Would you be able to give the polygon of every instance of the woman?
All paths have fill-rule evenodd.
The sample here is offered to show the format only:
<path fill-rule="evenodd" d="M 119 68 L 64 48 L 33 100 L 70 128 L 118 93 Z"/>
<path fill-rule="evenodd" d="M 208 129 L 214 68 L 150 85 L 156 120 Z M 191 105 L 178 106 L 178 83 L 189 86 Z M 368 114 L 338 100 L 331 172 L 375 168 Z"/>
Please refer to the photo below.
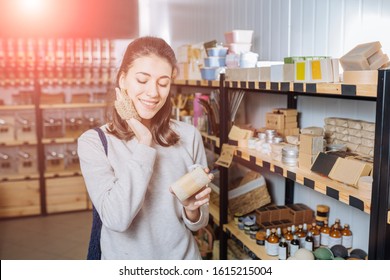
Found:
<path fill-rule="evenodd" d="M 204 148 L 200 134 L 194 127 L 183 122 L 171 120 L 170 86 L 176 72 L 176 59 L 173 50 L 164 40 L 153 37 L 142 37 L 130 43 L 124 55 L 122 63 L 118 72 L 116 94 L 118 99 L 122 101 L 130 99 L 139 115 L 140 122 L 135 117 L 124 121 L 114 109 L 113 121 L 101 127 L 107 139 L 107 156 L 96 130 L 87 130 L 78 140 L 78 152 L 82 171 L 89 195 L 103 223 L 100 242 L 103 259 L 201 259 L 200 254 L 192 232 L 206 226 L 208 222 L 208 205 L 211 189 L 206 186 L 196 194 L 181 202 L 170 192 L 170 187 L 175 181 L 188 172 L 195 163 L 207 167 Z M 128 94 L 124 100 L 122 94 Z"/>

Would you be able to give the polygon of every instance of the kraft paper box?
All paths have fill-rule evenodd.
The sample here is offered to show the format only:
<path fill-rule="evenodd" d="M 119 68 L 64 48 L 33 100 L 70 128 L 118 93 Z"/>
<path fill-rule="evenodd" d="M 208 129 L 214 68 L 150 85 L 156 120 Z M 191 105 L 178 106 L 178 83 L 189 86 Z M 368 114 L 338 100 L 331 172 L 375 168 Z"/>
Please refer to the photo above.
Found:
<path fill-rule="evenodd" d="M 333 82 L 333 75 L 332 71 L 333 71 L 331 59 L 327 58 L 325 59 L 315 60 L 309 61 L 310 67 L 309 65 L 310 71 L 310 76 L 309 78 L 311 82 L 317 82 L 315 83 L 322 82 Z"/>
<path fill-rule="evenodd" d="M 318 154 L 319 152 L 323 152 L 324 147 L 323 144 L 323 138 L 324 137 L 315 135 L 307 134 L 301 134 L 300 137 L 300 142 L 299 153 L 302 153 L 314 155 Z"/>
<path fill-rule="evenodd" d="M 266 114 L 266 127 L 270 129 L 284 129 L 285 127 L 284 120 L 284 116 L 283 114 L 267 113 Z"/>
<path fill-rule="evenodd" d="M 292 64 L 284 64 L 282 65 L 271 65 L 271 73 L 270 78 L 271 82 L 290 82 L 294 81 L 294 65 Z"/>
<path fill-rule="evenodd" d="M 306 169 L 310 170 L 312 165 L 313 164 L 316 157 L 316 155 L 299 152 L 299 168 Z"/>
<path fill-rule="evenodd" d="M 248 73 L 247 68 L 227 68 L 225 72 L 225 80 L 228 81 L 246 81 L 248 77 Z"/>
<path fill-rule="evenodd" d="M 255 67 L 253 68 L 238 68 L 241 69 L 245 69 L 247 78 L 247 81 L 269 81 L 270 79 L 270 67 Z"/>
<path fill-rule="evenodd" d="M 354 159 L 346 158 L 338 158 L 331 171 L 329 174 L 329 178 L 333 179 L 351 186 L 356 187 L 358 183 L 360 177 L 365 176 L 369 176 L 372 170 L 372 164 L 362 161 Z"/>
<path fill-rule="evenodd" d="M 275 113 L 282 114 L 287 117 L 296 116 L 298 115 L 298 113 L 297 109 L 281 108 L 274 108 L 272 112 Z"/>

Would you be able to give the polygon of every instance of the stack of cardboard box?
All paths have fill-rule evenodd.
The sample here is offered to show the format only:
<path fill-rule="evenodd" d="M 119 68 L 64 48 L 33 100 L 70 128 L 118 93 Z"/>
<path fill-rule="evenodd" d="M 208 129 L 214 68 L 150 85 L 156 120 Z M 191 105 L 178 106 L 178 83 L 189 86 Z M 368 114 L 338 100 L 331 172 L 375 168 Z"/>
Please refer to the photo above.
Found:
<path fill-rule="evenodd" d="M 323 135 L 313 134 L 301 134 L 300 136 L 299 155 L 299 167 L 302 168 L 306 169 L 310 169 L 315 159 L 318 154 L 319 153 L 324 151 L 324 140 Z"/>
<path fill-rule="evenodd" d="M 298 135 L 299 131 L 297 119 L 298 113 L 296 109 L 276 108 L 271 112 L 266 114 L 266 129 L 275 129 L 279 135 L 285 137 L 291 135 Z"/>

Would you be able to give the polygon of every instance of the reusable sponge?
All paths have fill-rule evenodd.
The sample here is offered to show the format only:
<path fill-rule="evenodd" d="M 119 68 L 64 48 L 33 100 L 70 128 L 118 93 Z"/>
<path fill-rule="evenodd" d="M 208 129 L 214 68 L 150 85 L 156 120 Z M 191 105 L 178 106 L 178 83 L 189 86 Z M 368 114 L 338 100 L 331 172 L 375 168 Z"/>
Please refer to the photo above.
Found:
<path fill-rule="evenodd" d="M 141 119 L 136 110 L 132 101 L 126 93 L 122 89 L 121 92 L 120 90 L 121 98 L 116 100 L 115 99 L 114 105 L 115 107 L 117 112 L 122 119 L 127 120 L 134 118 L 140 121 Z"/>

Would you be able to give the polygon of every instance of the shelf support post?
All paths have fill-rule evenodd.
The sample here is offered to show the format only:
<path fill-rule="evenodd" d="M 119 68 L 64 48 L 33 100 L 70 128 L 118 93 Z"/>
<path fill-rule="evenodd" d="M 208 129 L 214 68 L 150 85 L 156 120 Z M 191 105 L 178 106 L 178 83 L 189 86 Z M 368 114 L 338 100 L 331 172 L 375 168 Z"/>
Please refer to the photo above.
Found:
<path fill-rule="evenodd" d="M 378 84 L 376 110 L 375 135 L 375 146 L 373 170 L 373 178 L 371 207 L 369 241 L 369 246 L 368 259 L 390 259 L 390 224 L 387 223 L 387 214 L 390 208 L 390 137 L 389 133 L 390 129 L 390 69 L 378 70 Z"/>

